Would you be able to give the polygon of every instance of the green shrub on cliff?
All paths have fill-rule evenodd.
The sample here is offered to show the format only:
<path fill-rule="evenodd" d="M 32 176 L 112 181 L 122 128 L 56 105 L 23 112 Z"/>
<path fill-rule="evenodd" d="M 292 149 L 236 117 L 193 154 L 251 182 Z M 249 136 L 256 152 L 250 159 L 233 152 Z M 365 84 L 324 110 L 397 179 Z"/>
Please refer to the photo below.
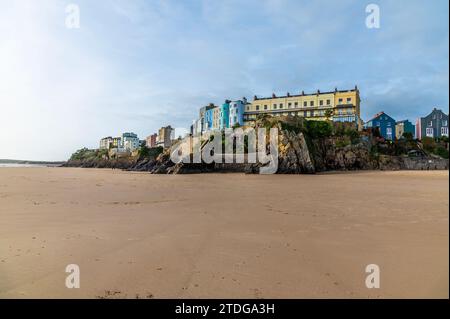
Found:
<path fill-rule="evenodd" d="M 147 146 L 143 146 L 139 149 L 138 154 L 138 156 L 140 160 L 143 159 L 156 159 L 158 155 L 162 153 L 163 151 L 163 147 L 159 147 L 149 148 Z"/>
<path fill-rule="evenodd" d="M 108 150 L 91 149 L 85 148 L 81 148 L 83 149 L 78 150 L 74 153 L 72 155 L 70 158 L 71 161 L 80 161 L 93 160 L 102 159 L 106 156 L 107 158 L 108 154 Z"/>
<path fill-rule="evenodd" d="M 330 122 L 324 121 L 320 121 L 309 120 L 305 121 L 305 126 L 306 130 L 305 133 L 314 139 L 317 138 L 322 138 L 329 137 L 332 135 L 333 131 L 332 125 Z"/>
<path fill-rule="evenodd" d="M 438 146 L 435 151 L 434 154 L 446 159 L 449 159 L 449 152 L 446 148 L 442 146 Z"/>
<path fill-rule="evenodd" d="M 434 139 L 435 138 L 428 137 L 424 137 L 422 140 L 423 149 L 427 152 L 432 153 L 436 148 L 436 143 Z"/>

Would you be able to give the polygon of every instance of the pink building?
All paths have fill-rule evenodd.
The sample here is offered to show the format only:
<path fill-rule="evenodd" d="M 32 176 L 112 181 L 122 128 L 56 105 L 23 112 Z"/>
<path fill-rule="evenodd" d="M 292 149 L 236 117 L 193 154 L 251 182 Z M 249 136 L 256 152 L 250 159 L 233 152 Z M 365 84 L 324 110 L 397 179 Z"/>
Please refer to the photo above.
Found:
<path fill-rule="evenodd" d="M 157 135 L 156 133 L 151 135 L 146 138 L 146 146 L 150 148 L 152 148 L 156 147 Z"/>

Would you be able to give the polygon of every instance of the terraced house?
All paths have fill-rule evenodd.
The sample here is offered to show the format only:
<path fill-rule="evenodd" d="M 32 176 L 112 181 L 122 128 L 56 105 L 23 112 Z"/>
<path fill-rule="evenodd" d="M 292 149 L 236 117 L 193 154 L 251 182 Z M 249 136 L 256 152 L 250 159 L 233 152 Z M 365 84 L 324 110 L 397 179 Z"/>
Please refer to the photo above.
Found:
<path fill-rule="evenodd" d="M 444 136 L 449 137 L 448 122 L 448 115 L 441 110 L 436 108 L 434 108 L 430 114 L 424 117 L 418 119 L 416 125 L 416 136 L 419 140 L 425 137 L 440 138 Z"/>
<path fill-rule="evenodd" d="M 362 123 L 360 117 L 360 97 L 358 89 L 356 85 L 355 88 L 350 90 L 336 90 L 329 92 L 322 92 L 319 90 L 315 93 L 307 94 L 303 93 L 295 95 L 288 93 L 284 96 L 277 96 L 273 93 L 271 97 L 259 98 L 255 96 L 253 101 L 246 106 L 244 114 L 244 125 L 252 125 L 258 116 L 262 114 L 266 114 L 274 116 L 300 116 L 310 120 L 325 120 L 330 119 L 336 122 L 348 122 L 355 123 L 360 128 L 362 128 Z"/>

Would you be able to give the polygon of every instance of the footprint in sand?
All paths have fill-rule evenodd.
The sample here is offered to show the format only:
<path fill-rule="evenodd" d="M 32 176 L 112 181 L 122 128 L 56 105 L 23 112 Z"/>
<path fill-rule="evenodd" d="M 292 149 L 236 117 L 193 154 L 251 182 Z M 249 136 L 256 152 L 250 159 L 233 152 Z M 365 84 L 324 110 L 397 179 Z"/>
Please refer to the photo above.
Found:
<path fill-rule="evenodd" d="M 257 299 L 261 299 L 262 294 L 260 290 L 256 288 L 252 289 L 254 297 Z"/>

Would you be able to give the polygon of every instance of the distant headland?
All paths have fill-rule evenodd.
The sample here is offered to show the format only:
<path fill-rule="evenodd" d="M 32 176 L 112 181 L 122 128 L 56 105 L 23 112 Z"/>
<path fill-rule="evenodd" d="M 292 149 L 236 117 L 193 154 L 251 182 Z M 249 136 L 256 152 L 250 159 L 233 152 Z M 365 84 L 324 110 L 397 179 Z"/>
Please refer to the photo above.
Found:
<path fill-rule="evenodd" d="M 66 161 L 38 161 L 26 160 L 6 159 L 0 159 L 0 165 L 29 165 L 48 166 L 59 166 L 63 165 Z"/>

